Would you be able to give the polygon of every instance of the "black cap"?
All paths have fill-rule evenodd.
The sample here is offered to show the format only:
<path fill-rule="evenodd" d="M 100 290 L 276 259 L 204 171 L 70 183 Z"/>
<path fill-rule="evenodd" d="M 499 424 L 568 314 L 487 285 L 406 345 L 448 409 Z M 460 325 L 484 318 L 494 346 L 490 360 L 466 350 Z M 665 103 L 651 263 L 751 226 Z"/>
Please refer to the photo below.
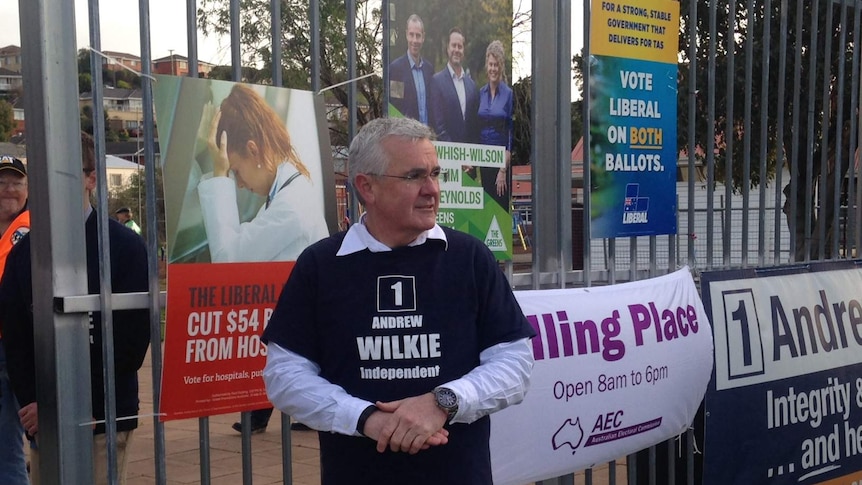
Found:
<path fill-rule="evenodd" d="M 130 208 L 128 207 L 121 207 L 115 211 L 115 214 L 128 213 L 130 213 Z"/>
<path fill-rule="evenodd" d="M 26 168 L 22 161 L 14 157 L 10 156 L 0 156 L 0 171 L 8 170 L 12 170 L 21 175 L 22 176 L 27 176 Z"/>

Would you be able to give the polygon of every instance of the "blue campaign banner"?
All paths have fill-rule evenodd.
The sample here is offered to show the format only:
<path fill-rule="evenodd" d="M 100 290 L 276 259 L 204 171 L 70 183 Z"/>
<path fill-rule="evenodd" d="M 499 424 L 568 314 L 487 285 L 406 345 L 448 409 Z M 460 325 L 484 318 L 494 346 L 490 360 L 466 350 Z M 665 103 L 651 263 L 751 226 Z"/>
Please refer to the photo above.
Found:
<path fill-rule="evenodd" d="M 592 197 L 591 228 L 593 237 L 604 238 L 667 234 L 676 234 L 677 110 L 677 66 L 674 64 L 596 55 L 591 78 L 593 97 L 590 116 Z"/>
<path fill-rule="evenodd" d="M 862 268 L 852 262 L 831 262 L 788 268 L 707 272 L 702 273 L 704 305 L 713 325 L 715 357 L 714 373 L 705 398 L 704 485 L 747 484 L 839 484 L 862 483 L 862 349 L 862 303 L 858 291 L 862 284 Z"/>

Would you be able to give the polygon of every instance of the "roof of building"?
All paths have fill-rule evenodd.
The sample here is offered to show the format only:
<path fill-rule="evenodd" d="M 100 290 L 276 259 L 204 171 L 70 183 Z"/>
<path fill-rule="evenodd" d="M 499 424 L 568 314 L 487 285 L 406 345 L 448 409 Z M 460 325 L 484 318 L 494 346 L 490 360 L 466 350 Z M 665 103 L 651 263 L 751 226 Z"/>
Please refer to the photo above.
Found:
<path fill-rule="evenodd" d="M 130 89 L 106 87 L 103 90 L 103 99 L 142 99 L 142 93 L 140 89 Z M 85 92 L 80 95 L 80 99 L 92 99 L 92 92 Z"/>
<path fill-rule="evenodd" d="M 109 57 L 122 58 L 127 59 L 140 60 L 140 56 L 133 54 L 115 51 L 109 51 L 107 50 L 102 53 Z"/>
<path fill-rule="evenodd" d="M 7 55 L 20 54 L 21 50 L 20 46 L 14 45 L 7 45 L 7 46 L 0 48 L 0 55 Z"/>
<path fill-rule="evenodd" d="M 144 168 L 135 163 L 121 158 L 117 156 L 108 154 L 106 157 L 106 168 L 111 169 L 136 169 L 134 170 Z"/>

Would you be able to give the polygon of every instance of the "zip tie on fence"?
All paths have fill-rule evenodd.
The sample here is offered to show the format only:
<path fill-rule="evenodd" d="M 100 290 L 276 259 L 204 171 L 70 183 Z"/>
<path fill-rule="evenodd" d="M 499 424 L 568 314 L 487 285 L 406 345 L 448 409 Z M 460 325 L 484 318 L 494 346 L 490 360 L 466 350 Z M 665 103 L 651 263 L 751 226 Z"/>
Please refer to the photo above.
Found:
<path fill-rule="evenodd" d="M 117 65 L 122 68 L 135 74 L 140 77 L 144 77 L 149 79 L 154 82 L 158 82 L 156 78 L 152 76 L 135 70 L 121 63 L 117 59 L 95 49 L 90 46 L 85 47 L 92 52 L 93 52 L 107 60 L 111 63 Z"/>
<path fill-rule="evenodd" d="M 148 413 L 150 414 L 145 414 L 129 416 L 120 417 L 116 418 L 116 421 L 121 421 L 134 419 L 151 417 L 160 416 L 167 416 L 167 413 Z M 107 420 L 96 420 L 98 421 L 85 422 L 79 424 L 80 427 L 97 425 L 98 424 L 105 424 Z"/>
<path fill-rule="evenodd" d="M 329 90 L 351 83 L 356 82 L 369 77 L 377 75 L 382 77 L 382 71 L 376 71 L 371 73 L 361 76 L 339 83 L 329 86 L 318 91 L 317 96 Z"/>

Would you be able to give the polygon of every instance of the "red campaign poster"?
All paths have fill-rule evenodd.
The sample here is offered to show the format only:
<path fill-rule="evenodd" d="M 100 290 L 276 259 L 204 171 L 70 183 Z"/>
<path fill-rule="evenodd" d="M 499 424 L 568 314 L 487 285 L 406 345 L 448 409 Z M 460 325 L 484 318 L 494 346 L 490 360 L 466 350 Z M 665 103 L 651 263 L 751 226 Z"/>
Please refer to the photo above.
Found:
<path fill-rule="evenodd" d="M 259 340 L 294 262 L 271 262 L 266 263 L 187 264 L 169 264 L 168 272 L 171 288 L 167 304 L 162 392 L 173 397 L 162 402 L 161 421 L 198 417 L 269 407 L 261 375 L 266 359 L 266 346 Z"/>
<path fill-rule="evenodd" d="M 261 373 L 266 361 L 266 346 L 259 340 L 294 263 L 305 248 L 337 230 L 333 168 L 323 98 L 306 91 L 187 77 L 159 76 L 154 91 L 160 138 L 162 178 L 164 185 L 167 291 L 162 392 L 159 414 L 163 421 L 253 410 L 269 406 Z"/>

